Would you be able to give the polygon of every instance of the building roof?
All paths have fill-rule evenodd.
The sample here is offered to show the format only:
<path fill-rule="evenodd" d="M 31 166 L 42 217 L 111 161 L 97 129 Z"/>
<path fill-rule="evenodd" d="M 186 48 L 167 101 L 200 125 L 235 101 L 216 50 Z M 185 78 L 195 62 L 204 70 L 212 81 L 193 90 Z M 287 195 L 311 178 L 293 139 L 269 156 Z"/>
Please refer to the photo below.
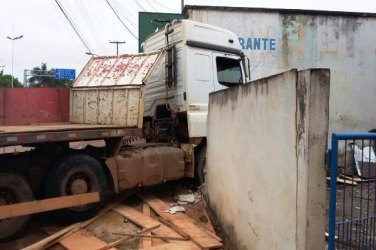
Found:
<path fill-rule="evenodd" d="M 216 6 L 212 6 L 190 5 L 185 5 L 183 9 L 183 14 L 189 16 L 188 10 L 203 10 L 222 11 L 226 11 L 249 12 L 257 12 L 270 13 L 293 14 L 299 14 L 322 15 L 343 16 L 364 17 L 376 17 L 376 13 L 351 12 L 339 11 L 314 10 L 292 9 L 267 8 L 247 7 L 236 7 Z"/>

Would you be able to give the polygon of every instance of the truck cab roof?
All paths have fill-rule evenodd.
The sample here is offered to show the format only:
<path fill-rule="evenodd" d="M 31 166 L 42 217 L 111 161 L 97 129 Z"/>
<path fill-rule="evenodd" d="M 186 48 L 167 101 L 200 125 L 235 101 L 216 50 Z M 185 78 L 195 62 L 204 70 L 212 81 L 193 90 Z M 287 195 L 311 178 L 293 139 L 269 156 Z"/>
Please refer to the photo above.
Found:
<path fill-rule="evenodd" d="M 238 54 L 242 54 L 241 47 L 236 34 L 230 31 L 218 27 L 203 23 L 184 19 L 185 20 L 176 20 L 172 21 L 170 29 L 174 30 L 170 43 L 181 41 L 188 46 L 199 47 L 226 52 Z M 165 37 L 166 28 L 165 28 L 152 34 L 146 38 L 144 46 L 144 51 L 151 51 L 163 48 L 165 45 L 165 40 L 160 38 Z"/>

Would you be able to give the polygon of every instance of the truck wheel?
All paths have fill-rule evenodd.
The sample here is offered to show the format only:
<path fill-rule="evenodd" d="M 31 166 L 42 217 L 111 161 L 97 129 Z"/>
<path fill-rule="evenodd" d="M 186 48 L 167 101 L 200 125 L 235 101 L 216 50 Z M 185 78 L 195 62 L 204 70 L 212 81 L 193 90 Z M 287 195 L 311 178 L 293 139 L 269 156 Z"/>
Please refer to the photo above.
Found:
<path fill-rule="evenodd" d="M 100 163 L 95 159 L 89 156 L 79 154 L 81 155 L 72 155 L 58 163 L 50 172 L 47 177 L 45 188 L 46 197 L 54 197 L 65 196 L 99 191 L 100 197 L 100 202 L 66 208 L 54 211 L 56 215 L 65 220 L 67 219 L 71 221 L 85 220 L 93 216 L 102 208 L 106 196 L 107 188 L 106 175 Z"/>
<path fill-rule="evenodd" d="M 206 176 L 207 172 L 206 155 L 206 145 L 202 145 L 196 152 L 195 154 L 196 172 L 196 178 L 199 183 L 199 184 L 203 184 L 205 181 Z"/>
<path fill-rule="evenodd" d="M 29 185 L 26 180 L 22 177 L 14 174 L 8 173 L 0 173 L 0 206 L 4 205 L 8 205 L 33 200 L 33 194 Z M 0 242 L 8 241 L 18 236 L 25 228 L 31 215 L 27 215 L 8 219 L 4 219 L 0 220 Z"/>

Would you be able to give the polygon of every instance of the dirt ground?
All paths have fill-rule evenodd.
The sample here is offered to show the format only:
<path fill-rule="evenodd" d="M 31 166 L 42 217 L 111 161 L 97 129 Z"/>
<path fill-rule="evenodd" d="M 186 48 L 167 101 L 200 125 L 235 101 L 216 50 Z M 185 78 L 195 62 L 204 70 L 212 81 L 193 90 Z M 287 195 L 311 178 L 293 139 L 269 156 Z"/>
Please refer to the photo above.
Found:
<path fill-rule="evenodd" d="M 207 212 L 205 202 L 202 195 L 201 188 L 199 189 L 190 180 L 182 180 L 175 182 L 171 182 L 156 186 L 142 189 L 156 196 L 161 200 L 168 204 L 176 203 L 179 194 L 194 194 L 196 202 L 182 206 L 186 209 L 185 214 L 194 220 L 196 224 L 212 232 L 215 232 L 213 228 Z M 38 214 L 33 216 L 25 232 L 16 240 L 4 244 L 0 244 L 0 249 L 20 249 L 41 240 L 51 234 L 69 225 L 62 222 L 59 218 L 55 218 L 48 212 L 43 214 Z M 110 210 L 85 228 L 88 233 L 93 235 L 106 243 L 110 243 L 125 237 L 113 233 L 136 233 L 140 228 L 117 213 Z M 142 212 L 143 201 L 137 195 L 133 194 L 122 202 Z M 116 247 L 116 249 L 139 249 L 139 239 L 132 239 Z M 55 250 L 66 249 L 58 244 L 57 244 L 48 249 Z M 151 218 L 156 216 L 151 209 Z M 153 243 L 158 244 L 158 240 L 153 239 Z M 224 241 L 224 249 L 228 249 Z"/>

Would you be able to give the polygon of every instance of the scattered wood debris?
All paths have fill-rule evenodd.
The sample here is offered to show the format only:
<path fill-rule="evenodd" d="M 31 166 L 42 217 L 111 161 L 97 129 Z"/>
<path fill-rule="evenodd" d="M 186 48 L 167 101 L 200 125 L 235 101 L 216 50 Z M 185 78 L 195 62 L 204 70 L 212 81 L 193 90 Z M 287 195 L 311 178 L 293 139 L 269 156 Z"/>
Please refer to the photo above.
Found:
<path fill-rule="evenodd" d="M 126 237 L 111 243 L 106 246 L 104 246 L 98 249 L 99 250 L 103 250 L 112 249 L 112 247 L 117 246 L 135 237 L 133 236 L 128 236 Z M 155 225 L 155 226 L 145 229 L 139 232 L 140 234 L 148 232 L 159 227 L 159 225 Z M 95 247 L 94 249 L 96 249 Z"/>
<path fill-rule="evenodd" d="M 116 202 L 108 205 L 103 209 L 94 217 L 86 221 L 73 224 L 57 232 L 50 236 L 27 247 L 23 248 L 23 250 L 41 250 L 46 249 L 51 246 L 55 244 L 59 243 L 68 237 L 72 236 L 73 235 L 77 232 L 83 229 L 96 220 L 112 208 L 121 202 L 125 197 L 123 197 L 123 198 Z M 89 248 L 91 247 L 89 246 L 85 246 Z"/>
<path fill-rule="evenodd" d="M 352 181 L 359 182 L 365 181 L 363 180 L 366 180 L 359 177 L 353 176 L 349 176 L 342 174 L 338 175 L 342 178 Z"/>
<path fill-rule="evenodd" d="M 58 244 L 68 250 L 81 250 L 86 249 L 105 250 L 109 249 L 114 250 L 119 249 L 166 250 L 172 249 L 177 250 L 187 250 L 214 249 L 223 247 L 222 239 L 215 234 L 207 215 L 197 211 L 205 210 L 204 203 L 201 194 L 191 193 L 178 196 L 180 201 L 187 203 L 188 211 L 193 212 L 197 221 L 194 220 L 183 213 L 177 213 L 173 215 L 165 212 L 170 206 L 169 202 L 165 202 L 153 195 L 146 193 L 141 193 L 133 197 L 136 203 L 127 201 L 128 205 L 123 202 L 125 197 L 107 206 L 92 219 L 82 222 L 76 223 L 59 230 L 53 228 L 44 227 L 46 232 L 52 234 L 45 238 L 25 248 L 27 250 L 42 250 Z M 102 220 L 104 223 L 114 223 L 119 226 L 112 227 L 112 224 L 107 224 L 102 229 Z M 198 221 L 200 217 L 205 217 L 205 223 Z M 110 220 L 114 217 L 116 222 Z"/>
<path fill-rule="evenodd" d="M 202 248 L 207 249 L 218 248 L 223 246 L 217 235 L 215 238 L 213 234 L 208 231 L 197 226 L 195 222 L 187 216 L 181 213 L 173 215 L 163 212 L 169 208 L 168 204 L 165 203 L 154 196 L 146 193 L 138 194 L 144 201 L 146 203 L 161 217 L 169 221 L 181 229 L 190 236 L 192 240 Z"/>
<path fill-rule="evenodd" d="M 139 242 L 139 249 L 144 249 L 151 248 L 152 246 L 152 239 L 150 238 L 141 238 Z M 142 212 L 147 216 L 151 216 L 150 209 L 150 208 L 147 204 L 143 203 L 142 208 Z M 151 232 L 148 232 L 147 235 L 151 235 Z"/>
<path fill-rule="evenodd" d="M 343 184 L 356 186 L 360 183 L 365 182 L 372 182 L 376 181 L 376 179 L 371 179 L 363 178 L 356 176 L 349 176 L 342 174 L 341 174 L 336 178 L 337 182 Z M 331 178 L 329 177 L 326 178 L 329 182 Z"/>
<path fill-rule="evenodd" d="M 122 204 L 115 207 L 114 210 L 136 224 L 143 228 L 157 225 L 161 225 L 152 231 L 153 234 L 161 237 L 170 238 L 179 238 L 181 240 L 186 240 L 177 232 L 173 229 L 148 216 L 128 206 Z M 188 249 L 202 249 L 197 247 L 193 242 L 188 243 L 191 247 Z M 183 243 L 176 241 L 170 239 L 165 241 L 169 242 L 173 242 L 178 245 L 180 245 Z M 188 244 L 183 244 L 186 245 Z"/>
<path fill-rule="evenodd" d="M 354 180 L 356 182 L 372 182 L 376 181 L 376 179 L 364 178 L 357 176 L 349 176 L 341 174 L 340 173 L 340 177 L 344 178 L 351 181 Z"/>
<path fill-rule="evenodd" d="M 339 183 L 350 185 L 351 185 L 355 186 L 359 184 L 356 181 L 344 179 L 343 178 L 337 177 L 336 180 Z M 331 180 L 331 177 L 329 177 L 325 178 L 329 181 Z"/>

